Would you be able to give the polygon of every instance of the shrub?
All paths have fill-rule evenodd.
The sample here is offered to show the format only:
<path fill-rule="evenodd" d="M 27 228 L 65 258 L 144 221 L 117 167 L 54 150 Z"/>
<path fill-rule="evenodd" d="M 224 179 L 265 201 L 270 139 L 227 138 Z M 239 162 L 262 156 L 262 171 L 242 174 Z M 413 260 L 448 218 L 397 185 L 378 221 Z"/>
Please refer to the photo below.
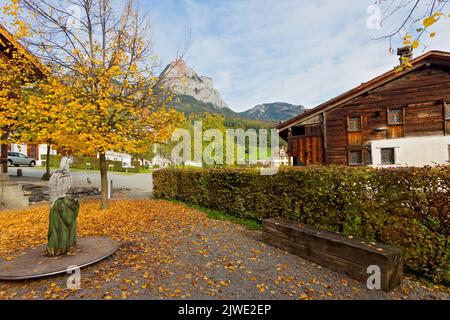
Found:
<path fill-rule="evenodd" d="M 86 164 L 89 163 L 91 164 L 90 167 L 91 170 L 100 170 L 100 162 L 98 158 L 90 157 L 73 157 L 74 162 L 71 166 L 71 168 L 80 169 L 85 169 L 87 168 Z M 107 160 L 107 164 L 108 170 L 110 170 L 109 165 L 113 165 L 113 171 L 120 172 L 136 172 L 136 173 L 140 171 L 140 161 L 133 161 L 131 165 L 135 168 L 130 168 L 126 169 L 122 167 L 122 162 L 116 161 Z M 50 155 L 50 167 L 58 167 L 62 157 L 62 155 Z M 41 157 L 45 162 L 47 157 L 45 155 Z"/>
<path fill-rule="evenodd" d="M 258 170 L 237 168 L 203 169 L 165 169 L 154 172 L 154 196 L 163 199 L 172 199 L 242 217 L 260 220 L 271 217 L 279 217 L 297 221 L 324 229 L 393 245 L 402 248 L 404 252 L 406 271 L 449 285 L 450 281 L 449 253 L 450 233 L 449 199 L 450 191 L 450 166 L 441 167 L 383 169 L 334 167 L 282 168 L 279 173 L 273 176 L 261 176 Z"/>

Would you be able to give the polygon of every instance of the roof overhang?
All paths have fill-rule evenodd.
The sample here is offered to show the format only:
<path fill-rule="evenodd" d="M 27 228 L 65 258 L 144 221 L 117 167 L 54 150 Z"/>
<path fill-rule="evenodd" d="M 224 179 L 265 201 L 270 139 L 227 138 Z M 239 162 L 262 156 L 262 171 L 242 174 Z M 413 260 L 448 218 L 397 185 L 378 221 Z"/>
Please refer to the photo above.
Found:
<path fill-rule="evenodd" d="M 0 24 L 0 37 L 3 42 L 6 46 L 9 46 L 23 55 L 26 60 L 31 64 L 34 73 L 37 78 L 41 78 L 45 77 L 48 73 L 48 69 L 30 52 L 22 45 L 21 45 L 13 35 Z"/>
<path fill-rule="evenodd" d="M 277 128 L 281 132 L 301 122 L 306 121 L 320 113 L 327 111 L 379 87 L 387 83 L 412 72 L 424 66 L 433 64 L 450 66 L 450 52 L 436 51 L 430 51 L 411 61 L 413 67 L 403 72 L 398 72 L 397 68 L 383 74 L 361 85 L 314 108 L 309 110 L 302 114 L 278 125 Z"/>

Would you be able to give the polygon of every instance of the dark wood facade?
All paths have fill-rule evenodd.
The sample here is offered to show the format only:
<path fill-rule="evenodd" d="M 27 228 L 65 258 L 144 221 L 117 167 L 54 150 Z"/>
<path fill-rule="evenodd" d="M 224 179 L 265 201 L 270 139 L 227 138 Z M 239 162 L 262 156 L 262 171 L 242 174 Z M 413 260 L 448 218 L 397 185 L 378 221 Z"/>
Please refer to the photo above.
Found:
<path fill-rule="evenodd" d="M 292 136 L 288 141 L 288 152 L 296 155 L 293 165 L 315 165 L 320 164 L 324 162 L 324 144 L 323 127 L 320 125 L 305 126 L 305 134 L 302 136 Z"/>
<path fill-rule="evenodd" d="M 371 164 L 370 142 L 376 140 L 423 136 L 450 135 L 450 53 L 438 52 L 431 52 L 416 59 L 413 63 L 414 69 L 398 74 L 393 71 L 379 77 L 355 89 L 279 126 L 281 137 L 288 140 L 289 147 L 288 154 L 293 160 L 293 165 L 329 164 L 342 165 L 366 165 Z"/>

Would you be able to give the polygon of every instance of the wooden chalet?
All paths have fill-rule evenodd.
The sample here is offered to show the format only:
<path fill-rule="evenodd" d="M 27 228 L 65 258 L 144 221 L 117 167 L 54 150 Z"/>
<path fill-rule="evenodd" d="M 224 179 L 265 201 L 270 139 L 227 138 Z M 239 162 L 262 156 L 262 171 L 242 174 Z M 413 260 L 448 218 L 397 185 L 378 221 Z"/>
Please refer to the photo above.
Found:
<path fill-rule="evenodd" d="M 1 24 L 0 26 L 0 58 L 4 60 L 10 60 L 13 64 L 13 55 L 16 51 L 22 54 L 26 61 L 29 62 L 30 68 L 32 69 L 30 73 L 32 77 L 31 81 L 40 78 L 44 77 L 46 73 L 46 69 L 38 60 L 35 56 L 34 56 L 14 38 L 14 36 L 7 31 Z M 8 171 L 7 164 L 7 156 L 9 145 L 4 144 L 0 146 L 1 151 L 0 154 L 1 171 L 0 172 L 0 180 L 6 180 Z M 28 147 L 30 150 L 29 154 L 33 154 L 33 150 L 36 149 L 37 151 L 37 145 L 29 145 Z M 19 92 L 20 88 L 17 89 Z"/>
<path fill-rule="evenodd" d="M 448 163 L 450 154 L 450 52 L 430 51 L 411 61 L 412 68 L 398 73 L 398 67 L 369 81 L 294 118 L 278 125 L 280 136 L 288 142 L 288 153 L 291 165 L 332 165 L 415 166 L 442 164 Z M 404 51 L 399 50 L 399 55 L 405 55 Z"/>

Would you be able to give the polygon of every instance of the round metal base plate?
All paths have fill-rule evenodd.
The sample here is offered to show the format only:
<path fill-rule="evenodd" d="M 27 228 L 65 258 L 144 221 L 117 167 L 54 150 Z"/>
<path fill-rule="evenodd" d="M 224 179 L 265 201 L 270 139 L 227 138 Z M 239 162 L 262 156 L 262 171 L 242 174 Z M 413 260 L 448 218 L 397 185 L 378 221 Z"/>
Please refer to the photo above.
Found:
<path fill-rule="evenodd" d="M 27 249 L 13 254 L 17 257 L 9 261 L 0 258 L 0 280 L 22 280 L 38 278 L 67 273 L 69 269 L 75 266 L 81 268 L 94 264 L 110 256 L 119 249 L 119 244 L 110 238 L 106 237 L 86 237 L 77 239 L 77 249 L 72 255 L 68 255 L 56 257 L 49 257 L 45 256 L 46 245 L 42 245 L 37 247 Z"/>

